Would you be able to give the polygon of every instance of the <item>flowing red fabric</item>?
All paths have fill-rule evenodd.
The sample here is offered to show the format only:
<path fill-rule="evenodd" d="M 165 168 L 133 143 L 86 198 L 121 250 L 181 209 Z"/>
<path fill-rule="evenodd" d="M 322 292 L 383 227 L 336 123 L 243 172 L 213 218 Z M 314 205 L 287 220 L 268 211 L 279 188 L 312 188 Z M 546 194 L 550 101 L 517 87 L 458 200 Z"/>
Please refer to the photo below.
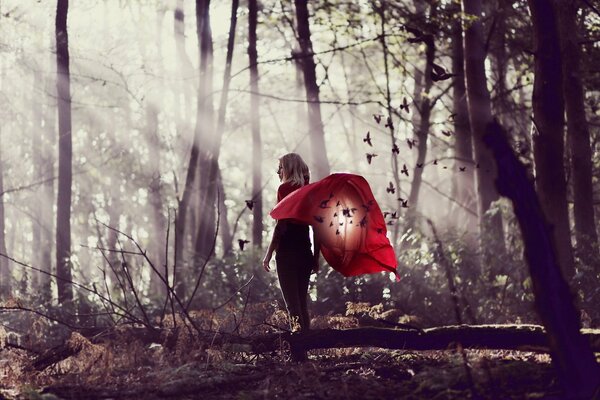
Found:
<path fill-rule="evenodd" d="M 312 226 L 321 243 L 321 251 L 328 264 L 345 276 L 352 276 L 369 273 L 384 272 L 393 272 L 399 280 L 396 269 L 397 263 L 395 253 L 386 235 L 387 231 L 384 218 L 367 181 L 362 176 L 344 173 L 335 173 L 317 182 L 302 187 L 294 191 L 281 200 L 269 214 L 275 219 L 292 219 Z"/>

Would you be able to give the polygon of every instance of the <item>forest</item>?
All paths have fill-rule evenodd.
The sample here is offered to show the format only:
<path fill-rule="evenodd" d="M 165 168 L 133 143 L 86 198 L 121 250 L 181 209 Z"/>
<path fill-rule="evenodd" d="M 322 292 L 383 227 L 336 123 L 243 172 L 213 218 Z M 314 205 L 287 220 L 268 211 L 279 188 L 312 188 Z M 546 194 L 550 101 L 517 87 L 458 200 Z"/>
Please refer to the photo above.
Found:
<path fill-rule="evenodd" d="M 600 399 L 600 51 L 600 4 L 595 0 L 78 0 L 0 0 L 0 399 L 384 398 L 437 399 Z M 295 152 L 305 160 L 315 185 L 336 173 L 359 175 L 366 181 L 383 224 L 360 240 L 379 238 L 392 246 L 395 274 L 388 271 L 345 276 L 321 257 L 308 285 L 309 330 L 300 329 L 287 310 L 273 259 L 267 272 L 262 263 L 279 224 L 270 214 L 278 202 L 282 156 Z M 314 243 L 321 217 L 307 214 Z"/>

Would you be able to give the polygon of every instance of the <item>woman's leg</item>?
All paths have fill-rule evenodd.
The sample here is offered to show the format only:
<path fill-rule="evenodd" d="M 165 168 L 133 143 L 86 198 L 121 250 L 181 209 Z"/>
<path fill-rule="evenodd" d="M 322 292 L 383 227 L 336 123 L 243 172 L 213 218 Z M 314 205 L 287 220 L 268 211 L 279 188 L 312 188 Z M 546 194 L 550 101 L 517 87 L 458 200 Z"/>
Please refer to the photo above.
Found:
<path fill-rule="evenodd" d="M 297 286 L 299 303 L 300 311 L 300 319 L 301 329 L 304 331 L 310 329 L 310 317 L 308 311 L 308 292 L 311 270 L 310 262 L 308 262 L 304 265 L 298 269 L 298 277 Z"/>
<path fill-rule="evenodd" d="M 296 323 L 302 328 L 304 323 L 302 314 L 301 301 L 299 294 L 298 287 L 299 278 L 298 273 L 298 269 L 290 260 L 286 260 L 282 257 L 276 259 L 277 265 L 277 270 L 280 286 L 290 318 L 290 324 L 293 331 Z"/>

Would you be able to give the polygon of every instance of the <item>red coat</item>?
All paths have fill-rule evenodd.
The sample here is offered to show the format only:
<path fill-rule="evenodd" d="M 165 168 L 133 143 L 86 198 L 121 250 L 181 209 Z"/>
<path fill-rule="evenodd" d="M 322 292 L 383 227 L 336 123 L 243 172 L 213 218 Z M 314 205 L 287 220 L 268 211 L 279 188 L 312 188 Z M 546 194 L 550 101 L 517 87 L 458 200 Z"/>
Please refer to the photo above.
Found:
<path fill-rule="evenodd" d="M 337 172 L 319 181 L 302 187 L 294 191 L 278 202 L 270 214 L 275 219 L 292 219 L 312 226 L 321 243 L 321 251 L 327 263 L 345 276 L 349 276 L 386 271 L 398 275 L 396 269 L 397 263 L 394 251 L 386 235 L 387 231 L 384 218 L 367 182 L 362 176 Z"/>

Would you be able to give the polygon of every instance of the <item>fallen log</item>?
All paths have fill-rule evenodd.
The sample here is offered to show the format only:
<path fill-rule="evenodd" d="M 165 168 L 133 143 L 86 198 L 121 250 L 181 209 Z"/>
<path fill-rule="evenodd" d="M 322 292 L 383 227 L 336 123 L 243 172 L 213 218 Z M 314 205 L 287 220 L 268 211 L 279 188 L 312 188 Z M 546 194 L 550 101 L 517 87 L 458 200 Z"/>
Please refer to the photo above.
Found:
<path fill-rule="evenodd" d="M 209 343 L 211 347 L 219 347 L 229 351 L 239 352 L 260 353 L 274 352 L 286 347 L 308 350 L 315 349 L 358 347 L 375 347 L 391 349 L 420 350 L 442 350 L 453 348 L 458 344 L 465 348 L 497 349 L 526 351 L 549 352 L 549 346 L 546 334 L 542 325 L 462 325 L 437 327 L 420 330 L 367 327 L 347 329 L 317 329 L 301 334 L 284 332 L 244 337 L 224 332 L 208 332 L 201 336 L 197 336 L 197 340 Z M 32 363 L 33 369 L 40 371 L 69 357 L 77 355 L 85 344 L 80 335 L 78 340 L 68 340 L 62 345 L 52 349 L 36 358 Z M 593 351 L 600 352 L 600 329 L 582 329 L 582 334 L 589 341 Z M 155 343 L 160 343 L 162 339 L 155 333 L 150 335 L 139 328 L 138 330 L 128 330 L 128 335 L 139 334 L 141 342 L 147 344 L 150 338 L 155 339 Z M 102 337 L 112 337 L 111 333 Z"/>
<path fill-rule="evenodd" d="M 255 352 L 265 352 L 278 350 L 283 342 L 288 342 L 290 346 L 307 350 L 314 349 L 354 347 L 377 347 L 391 349 L 424 350 L 442 350 L 451 348 L 458 344 L 465 348 L 498 349 L 528 351 L 549 352 L 549 345 L 547 336 L 542 326 L 536 325 L 459 325 L 430 328 L 420 331 L 401 329 L 373 328 L 358 328 L 341 330 L 327 329 L 313 330 L 302 334 L 284 333 L 259 336 L 237 341 L 231 336 L 226 339 L 235 348 L 235 344 L 248 345 Z M 600 329 L 583 329 L 582 334 L 586 337 L 594 351 L 600 352 Z"/>

